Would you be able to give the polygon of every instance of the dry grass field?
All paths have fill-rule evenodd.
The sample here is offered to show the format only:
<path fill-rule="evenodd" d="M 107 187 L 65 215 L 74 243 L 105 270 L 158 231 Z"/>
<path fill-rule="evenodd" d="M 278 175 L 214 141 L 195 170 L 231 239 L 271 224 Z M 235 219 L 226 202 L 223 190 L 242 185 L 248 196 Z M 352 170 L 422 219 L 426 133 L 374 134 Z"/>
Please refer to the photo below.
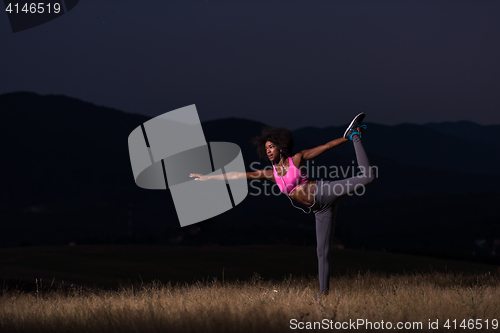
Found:
<path fill-rule="evenodd" d="M 373 271 L 369 268 L 355 272 L 335 272 L 331 279 L 332 290 L 329 296 L 317 301 L 318 280 L 316 276 L 300 276 L 292 275 L 279 279 L 263 277 L 255 271 L 247 280 L 227 279 L 222 275 L 186 282 L 163 281 L 122 283 L 121 286 L 104 288 L 57 284 L 51 280 L 36 281 L 32 288 L 17 288 L 9 283 L 4 286 L 0 298 L 0 332 L 277 332 L 347 330 L 355 332 L 376 331 L 455 332 L 487 331 L 500 332 L 500 272 L 496 266 L 484 266 L 480 273 L 474 265 L 474 271 L 428 270 L 401 272 Z M 418 257 L 367 253 L 367 258 L 378 256 L 378 266 L 397 267 L 397 260 L 418 262 Z M 7 261 L 8 250 L 1 250 L 0 255 L 11 275 L 16 269 L 28 271 L 19 261 Z M 436 266 L 440 261 L 428 259 Z M 25 250 L 23 258 L 27 258 L 29 250 Z M 459 267 L 460 263 L 445 262 Z M 339 252 L 336 256 L 340 259 L 344 255 Z M 44 265 L 51 266 L 47 260 Z M 288 254 L 292 249 L 285 249 Z"/>
<path fill-rule="evenodd" d="M 400 325 L 404 331 L 472 331 L 460 327 L 464 319 L 477 332 L 480 323 L 483 331 L 500 331 L 500 291 L 499 276 L 488 274 L 464 276 L 460 274 L 443 273 L 412 274 L 388 276 L 369 273 L 332 277 L 332 283 L 335 287 L 326 299 L 315 300 L 317 279 L 288 279 L 278 282 L 264 281 L 256 274 L 251 281 L 226 283 L 215 279 L 188 285 L 178 285 L 156 283 L 140 286 L 128 286 L 115 291 L 93 291 L 80 288 L 60 288 L 56 290 L 40 290 L 29 293 L 5 290 L 0 298 L 0 332 L 287 332 L 309 327 L 318 330 L 350 327 L 352 331 L 381 331 L 375 328 L 389 328 L 393 331 Z M 429 323 L 438 321 L 439 330 L 429 329 Z M 444 326 L 448 320 L 450 328 Z"/>

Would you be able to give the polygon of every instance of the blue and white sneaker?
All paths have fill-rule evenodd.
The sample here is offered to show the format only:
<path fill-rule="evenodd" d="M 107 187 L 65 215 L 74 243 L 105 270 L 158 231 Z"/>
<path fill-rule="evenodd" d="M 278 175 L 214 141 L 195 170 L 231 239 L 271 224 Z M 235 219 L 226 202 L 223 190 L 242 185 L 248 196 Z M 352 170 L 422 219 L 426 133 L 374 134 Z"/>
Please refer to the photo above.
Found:
<path fill-rule="evenodd" d="M 356 115 L 347 128 L 343 136 L 343 137 L 352 141 L 352 137 L 356 134 L 360 136 L 361 139 L 361 134 L 357 131 L 357 127 L 366 128 L 366 125 L 361 125 L 362 120 L 363 120 L 365 116 L 366 115 L 362 112 L 357 115 Z"/>

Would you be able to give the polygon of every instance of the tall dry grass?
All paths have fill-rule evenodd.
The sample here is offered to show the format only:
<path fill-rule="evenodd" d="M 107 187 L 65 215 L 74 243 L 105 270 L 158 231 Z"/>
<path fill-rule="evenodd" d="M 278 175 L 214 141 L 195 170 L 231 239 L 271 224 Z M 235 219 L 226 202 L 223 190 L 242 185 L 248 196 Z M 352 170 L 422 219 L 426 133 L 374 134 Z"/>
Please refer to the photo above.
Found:
<path fill-rule="evenodd" d="M 280 281 L 265 281 L 256 274 L 251 280 L 243 282 L 204 281 L 189 285 L 178 285 L 155 283 L 145 285 L 124 287 L 119 290 L 111 291 L 76 288 L 22 292 L 18 290 L 4 290 L 0 298 L 0 332 L 244 332 L 251 331 L 279 332 L 298 331 L 291 329 L 291 319 L 305 323 L 326 320 L 340 323 L 362 319 L 374 322 L 422 322 L 422 329 L 416 328 L 412 331 L 452 332 L 456 330 L 442 327 L 447 319 L 457 319 L 459 324 L 462 319 L 481 319 L 484 327 L 480 330 L 458 328 L 458 331 L 486 331 L 484 320 L 488 319 L 490 324 L 488 331 L 500 331 L 500 326 L 495 330 L 491 328 L 491 319 L 500 319 L 500 274 L 467 275 L 448 273 L 426 273 L 387 276 L 383 274 L 369 272 L 332 277 L 330 295 L 324 300 L 314 300 L 318 287 L 318 278 L 291 278 Z M 434 321 L 439 320 L 439 330 L 428 329 L 429 320 Z M 368 331 L 367 327 L 362 326 L 352 331 Z"/>

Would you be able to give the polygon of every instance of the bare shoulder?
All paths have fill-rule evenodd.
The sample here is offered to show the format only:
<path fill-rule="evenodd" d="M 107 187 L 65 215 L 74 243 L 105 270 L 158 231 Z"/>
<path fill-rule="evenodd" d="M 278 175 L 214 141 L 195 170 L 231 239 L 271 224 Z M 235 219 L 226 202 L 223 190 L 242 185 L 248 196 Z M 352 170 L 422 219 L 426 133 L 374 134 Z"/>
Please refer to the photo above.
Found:
<path fill-rule="evenodd" d="M 303 163 L 303 151 L 299 151 L 301 152 L 298 152 L 292 156 L 292 160 L 294 164 L 295 167 L 299 168 Z"/>

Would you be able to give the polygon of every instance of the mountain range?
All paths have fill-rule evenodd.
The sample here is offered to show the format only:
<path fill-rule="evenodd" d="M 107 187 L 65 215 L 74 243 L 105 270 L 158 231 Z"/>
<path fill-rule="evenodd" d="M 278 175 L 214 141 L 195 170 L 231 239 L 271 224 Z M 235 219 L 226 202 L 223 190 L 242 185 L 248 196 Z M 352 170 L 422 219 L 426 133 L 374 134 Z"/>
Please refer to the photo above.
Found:
<path fill-rule="evenodd" d="M 314 217 L 295 210 L 284 196 L 256 196 L 256 188 L 263 188 L 264 183 L 249 189 L 250 193 L 243 203 L 228 212 L 186 228 L 180 228 L 169 191 L 145 190 L 135 186 L 128 154 L 127 138 L 131 131 L 149 119 L 145 116 L 127 113 L 64 96 L 19 92 L 0 95 L 2 158 L 0 165 L 0 223 L 4 231 L 0 237 L 0 246 L 100 243 L 163 243 L 187 245 L 273 243 L 311 244 L 315 242 Z M 500 201 L 499 137 L 495 135 L 500 125 L 483 126 L 468 121 L 387 126 L 368 121 L 363 143 L 371 162 L 378 169 L 377 180 L 366 190 L 366 195 L 349 197 L 341 201 L 336 228 L 337 243 L 348 247 L 402 250 L 427 249 L 465 251 L 491 251 L 495 249 L 495 239 L 499 239 L 500 215 L 495 208 Z M 232 118 L 204 122 L 202 126 L 207 141 L 221 141 L 234 142 L 240 146 L 247 169 L 256 161 L 263 167 L 270 165 L 268 161 L 259 160 L 251 141 L 267 124 L 242 118 Z M 295 151 L 316 146 L 342 136 L 346 126 L 333 126 L 323 128 L 305 127 L 294 130 Z M 314 164 L 345 169 L 356 165 L 352 143 L 347 143 L 314 159 Z"/>

